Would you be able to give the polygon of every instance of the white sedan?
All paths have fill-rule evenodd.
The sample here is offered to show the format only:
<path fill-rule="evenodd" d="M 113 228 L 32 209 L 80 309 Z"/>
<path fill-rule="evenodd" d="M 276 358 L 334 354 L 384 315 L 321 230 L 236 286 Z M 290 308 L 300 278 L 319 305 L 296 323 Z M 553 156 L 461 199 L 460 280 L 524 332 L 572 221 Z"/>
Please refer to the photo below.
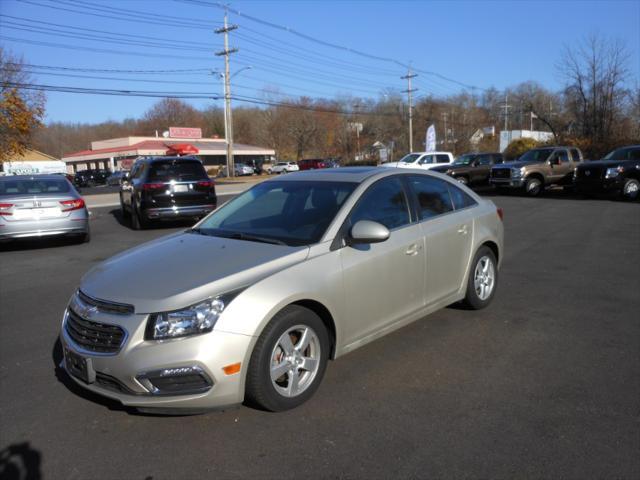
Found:
<path fill-rule="evenodd" d="M 267 172 L 270 174 L 277 174 L 288 173 L 292 172 L 299 171 L 299 167 L 296 162 L 278 162 L 278 163 L 267 168 Z"/>

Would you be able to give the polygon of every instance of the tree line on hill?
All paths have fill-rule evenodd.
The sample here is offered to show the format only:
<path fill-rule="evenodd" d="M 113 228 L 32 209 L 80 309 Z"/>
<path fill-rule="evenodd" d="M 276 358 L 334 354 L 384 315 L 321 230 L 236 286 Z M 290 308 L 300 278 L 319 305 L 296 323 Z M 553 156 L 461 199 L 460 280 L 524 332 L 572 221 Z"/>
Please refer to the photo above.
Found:
<path fill-rule="evenodd" d="M 426 128 L 433 123 L 437 129 L 438 149 L 460 154 L 470 151 L 498 151 L 498 133 L 505 125 L 505 115 L 508 129 L 543 130 L 553 133 L 553 143 L 570 144 L 580 147 L 588 158 L 599 158 L 618 145 L 640 143 L 640 87 L 630 74 L 630 58 L 625 45 L 593 34 L 573 48 L 565 48 L 556 69 L 566 84 L 562 90 L 554 92 L 531 80 L 502 91 L 492 88 L 481 91 L 466 91 L 446 97 L 423 96 L 418 98 L 413 108 L 414 150 L 423 150 Z M 408 129 L 408 105 L 400 93 L 389 90 L 377 99 L 350 97 L 316 99 L 308 97 L 290 98 L 264 93 L 265 106 L 247 105 L 235 101 L 233 110 L 234 142 L 273 148 L 280 160 L 296 160 L 313 157 L 339 158 L 346 162 L 375 155 L 374 142 L 393 147 L 393 157 L 397 159 L 409 150 Z M 34 120 L 26 142 L 24 131 L 15 143 L 30 146 L 59 158 L 67 153 L 88 148 L 91 141 L 124 136 L 153 136 L 173 126 L 200 127 L 205 137 L 224 137 L 224 114 L 219 104 L 197 109 L 180 99 L 168 98 L 160 100 L 139 118 L 91 124 L 54 122 L 41 125 L 43 98 L 23 90 L 1 87 L 0 134 L 10 136 L 10 110 L 6 103 L 13 98 L 24 98 L 23 105 L 33 108 Z M 26 73 L 5 68 L 8 54 L 0 55 L 0 83 L 6 86 L 7 78 L 26 77 Z M 475 131 L 493 126 L 495 135 L 485 135 L 477 144 L 470 141 Z M 0 149 L 5 148 L 3 139 Z"/>

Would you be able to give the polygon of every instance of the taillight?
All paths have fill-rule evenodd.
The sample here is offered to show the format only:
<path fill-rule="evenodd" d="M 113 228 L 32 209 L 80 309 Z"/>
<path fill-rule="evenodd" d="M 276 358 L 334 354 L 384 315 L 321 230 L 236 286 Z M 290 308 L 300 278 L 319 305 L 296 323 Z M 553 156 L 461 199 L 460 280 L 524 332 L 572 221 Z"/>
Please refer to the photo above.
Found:
<path fill-rule="evenodd" d="M 497 214 L 501 221 L 503 221 L 504 213 L 503 214 L 503 209 L 498 207 L 496 210 L 497 212 Z"/>
<path fill-rule="evenodd" d="M 143 190 L 156 190 L 161 189 L 166 187 L 167 186 L 163 183 L 147 183 L 142 185 Z"/>
<path fill-rule="evenodd" d="M 201 187 L 205 187 L 209 188 L 209 187 L 213 186 L 213 182 L 211 181 L 198 181 L 197 184 L 197 186 Z"/>
<path fill-rule="evenodd" d="M 12 212 L 8 211 L 15 205 L 8 203 L 0 203 L 0 216 L 8 216 L 12 215 Z"/>
<path fill-rule="evenodd" d="M 84 203 L 83 199 L 76 199 L 74 200 L 70 200 L 62 201 L 58 202 L 61 204 L 63 213 L 64 212 L 68 212 L 69 211 L 81 209 L 85 207 L 85 203 Z"/>

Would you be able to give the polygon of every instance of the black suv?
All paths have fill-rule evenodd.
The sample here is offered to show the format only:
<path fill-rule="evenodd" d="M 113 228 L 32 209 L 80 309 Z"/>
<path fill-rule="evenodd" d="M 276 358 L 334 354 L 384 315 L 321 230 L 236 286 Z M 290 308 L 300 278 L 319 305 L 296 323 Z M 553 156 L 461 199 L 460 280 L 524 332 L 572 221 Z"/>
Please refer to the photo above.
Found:
<path fill-rule="evenodd" d="M 74 178 L 74 182 L 75 186 L 80 187 L 89 187 L 97 185 L 101 185 L 106 184 L 106 179 L 110 176 L 111 172 L 105 169 L 90 169 L 76 172 Z"/>
<path fill-rule="evenodd" d="M 578 166 L 574 172 L 574 185 L 577 192 L 586 195 L 591 195 L 601 193 L 616 193 L 621 195 L 624 199 L 633 200 L 637 199 L 640 195 L 640 145 L 617 148 L 605 156 L 603 160 L 586 162 Z"/>
<path fill-rule="evenodd" d="M 494 165 L 503 163 L 503 157 L 501 153 L 469 153 L 460 156 L 452 163 L 448 165 L 438 166 L 429 170 L 444 173 L 454 178 L 464 185 L 488 185 L 491 168 Z"/>
<path fill-rule="evenodd" d="M 136 161 L 130 173 L 122 181 L 120 192 L 120 202 L 123 215 L 130 218 L 132 228 L 139 229 L 146 227 L 151 220 L 189 218 L 201 218 L 216 208 L 217 202 L 214 182 L 209 178 L 201 161 L 194 157 L 148 157 Z"/>

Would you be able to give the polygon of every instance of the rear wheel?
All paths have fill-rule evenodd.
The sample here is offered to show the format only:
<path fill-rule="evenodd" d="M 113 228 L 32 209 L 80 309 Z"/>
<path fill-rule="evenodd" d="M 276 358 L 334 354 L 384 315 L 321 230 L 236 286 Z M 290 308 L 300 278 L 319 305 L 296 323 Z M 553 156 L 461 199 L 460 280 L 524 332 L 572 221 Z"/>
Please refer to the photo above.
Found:
<path fill-rule="evenodd" d="M 132 203 L 131 208 L 130 220 L 132 229 L 136 230 L 140 230 L 145 229 L 148 225 L 148 223 L 141 214 L 136 204 Z"/>
<path fill-rule="evenodd" d="M 301 306 L 291 305 L 286 307 L 275 316 L 260 335 L 252 354 L 247 373 L 246 394 L 248 400 L 269 411 L 281 411 L 295 408 L 309 399 L 317 390 L 325 372 L 330 345 L 327 331 L 321 319 L 312 311 Z"/>
<path fill-rule="evenodd" d="M 494 254 L 492 250 L 486 246 L 482 246 L 475 255 L 468 279 L 466 295 L 464 301 L 467 306 L 473 309 L 482 309 L 489 305 L 493 298 L 496 289 L 498 278 L 497 262 Z"/>
<path fill-rule="evenodd" d="M 525 185 L 525 192 L 528 196 L 532 196 L 532 197 L 540 195 L 543 189 L 543 183 L 541 179 L 537 177 L 531 177 L 526 180 Z"/>
<path fill-rule="evenodd" d="M 622 195 L 623 199 L 631 201 L 636 200 L 639 196 L 640 186 L 640 182 L 636 179 L 629 178 L 625 183 L 622 190 Z"/>

